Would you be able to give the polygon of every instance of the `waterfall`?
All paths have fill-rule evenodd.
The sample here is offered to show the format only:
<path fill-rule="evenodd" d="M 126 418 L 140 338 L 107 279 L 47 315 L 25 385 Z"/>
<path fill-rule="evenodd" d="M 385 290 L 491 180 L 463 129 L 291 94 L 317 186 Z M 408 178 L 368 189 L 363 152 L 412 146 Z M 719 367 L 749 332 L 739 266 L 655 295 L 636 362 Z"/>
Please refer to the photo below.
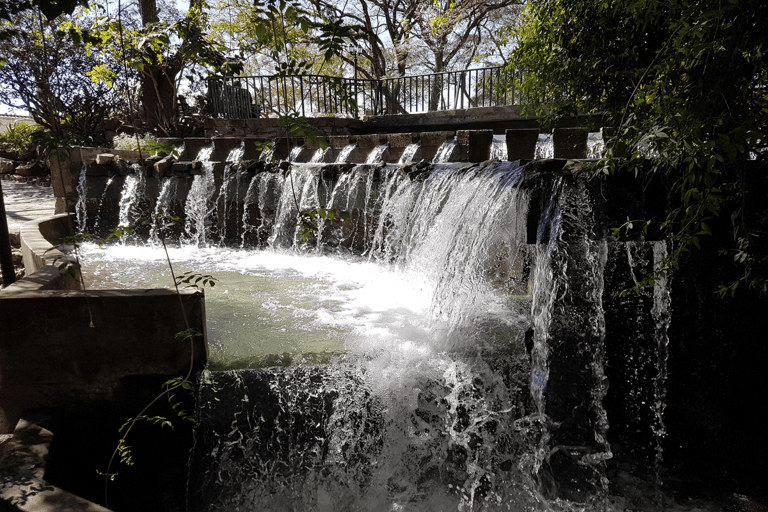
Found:
<path fill-rule="evenodd" d="M 436 164 L 449 162 L 455 149 L 456 149 L 457 143 L 455 139 L 444 141 L 440 147 L 439 147 L 433 160 Z"/>
<path fill-rule="evenodd" d="M 598 132 L 590 132 L 588 135 L 587 147 L 587 151 L 586 158 L 592 158 L 590 159 L 600 158 L 604 147 L 604 142 L 600 133 Z"/>
<path fill-rule="evenodd" d="M 507 148 L 506 139 L 503 135 L 501 136 L 496 136 L 495 134 L 492 144 L 491 148 L 490 157 L 493 160 L 505 161 L 508 160 L 508 152 Z"/>
<path fill-rule="evenodd" d="M 330 145 L 324 149 L 322 148 L 318 148 L 310 159 L 310 163 L 319 163 L 324 162 L 329 151 L 331 151 Z"/>
<path fill-rule="evenodd" d="M 275 150 L 275 144 L 271 144 L 268 149 L 262 151 L 259 156 L 259 161 L 265 162 L 267 163 L 271 163 L 273 159 Z"/>
<path fill-rule="evenodd" d="M 133 164 L 132 168 L 133 172 L 126 177 L 120 197 L 118 226 L 134 228 L 140 218 L 147 216 L 144 202 L 146 190 L 146 176 L 144 170 L 139 167 L 138 164 Z M 137 239 L 134 234 L 126 234 L 121 238 L 121 242 L 132 241 Z"/>
<path fill-rule="evenodd" d="M 384 143 L 376 146 L 371 152 L 366 159 L 365 164 L 371 164 L 382 163 L 384 153 L 389 147 L 389 143 Z"/>
<path fill-rule="evenodd" d="M 87 211 L 86 207 L 87 193 L 87 185 L 86 176 L 88 169 L 88 165 L 84 162 L 83 162 L 78 180 L 78 183 L 76 188 L 78 195 L 78 199 L 76 205 L 76 216 L 78 231 L 83 232 L 87 229 Z"/>
<path fill-rule="evenodd" d="M 671 316 L 671 295 L 668 284 L 669 276 L 665 275 L 655 280 L 653 292 L 653 303 L 652 314 L 655 328 L 654 333 L 657 344 L 656 365 L 657 373 L 653 381 L 654 397 L 652 408 L 655 421 L 652 428 L 655 439 L 655 468 L 657 485 L 661 485 L 661 479 L 659 473 L 660 465 L 663 459 L 663 440 L 667 433 L 664 418 L 664 414 L 666 406 L 666 382 L 668 374 L 667 365 L 668 365 L 669 327 Z M 667 243 L 663 241 L 653 243 L 654 265 L 659 265 L 667 256 Z"/>
<path fill-rule="evenodd" d="M 94 232 L 97 233 L 99 232 L 100 221 L 101 217 L 101 210 L 106 198 L 108 192 L 112 183 L 113 183 L 115 177 L 111 175 L 107 180 L 103 191 L 100 198 L 95 221 L 94 222 Z M 79 204 L 80 199 L 78 199 Z M 83 192 L 85 193 L 85 189 Z"/>
<path fill-rule="evenodd" d="M 306 196 L 312 188 L 313 177 L 310 171 L 301 168 L 293 165 L 282 182 L 282 189 L 275 209 L 274 222 L 268 242 L 271 247 L 278 248 L 292 247 L 294 245 L 297 225 L 296 219 L 300 210 L 307 209 L 303 207 L 316 202 Z"/>
<path fill-rule="evenodd" d="M 211 218 L 214 212 L 215 206 L 211 201 L 216 191 L 216 186 L 213 173 L 213 167 L 210 158 L 214 146 L 209 146 L 200 150 L 195 160 L 202 162 L 202 173 L 194 176 L 185 205 L 185 229 L 186 235 L 192 244 L 198 246 L 205 246 L 209 237 L 209 228 L 212 222 Z"/>
<path fill-rule="evenodd" d="M 152 227 L 150 231 L 150 241 L 155 244 L 161 243 L 161 233 L 158 232 L 168 221 L 167 217 L 171 216 L 171 211 L 172 203 L 176 195 L 178 184 L 178 178 L 174 177 L 167 177 L 163 179 L 160 191 L 155 206 L 152 217 Z"/>
<path fill-rule="evenodd" d="M 303 302 L 310 291 L 293 283 L 300 270 L 282 268 L 277 287 L 288 288 L 295 305 L 254 294 L 243 301 L 258 303 L 268 311 L 287 310 L 303 319 L 307 311 L 322 311 L 306 324 L 325 322 L 342 331 L 342 347 L 331 355 L 267 353 L 265 367 L 288 361 L 324 362 L 323 366 L 207 373 L 201 385 L 199 443 L 194 458 L 193 511 L 263 508 L 325 509 L 342 502 L 351 510 L 481 510 L 522 509 L 559 500 L 595 508 L 606 495 L 605 466 L 611 454 L 606 410 L 604 278 L 609 245 L 595 233 L 595 205 L 582 179 L 504 161 L 485 163 L 319 165 L 315 164 L 259 165 L 242 192 L 237 184 L 248 175 L 230 163 L 215 171 L 210 147 L 202 150 L 185 204 L 187 242 L 198 247 L 236 239 L 241 247 L 269 247 L 266 252 L 283 256 L 296 251 L 321 261 L 310 277 L 321 279 L 327 266 L 366 264 L 384 275 L 374 302 L 363 301 L 372 290 L 356 282 L 333 283 L 321 303 Z M 657 461 L 662 461 L 669 293 L 665 282 L 659 282 L 653 310 L 660 368 L 655 380 L 654 406 Z M 299 211 L 319 208 L 347 212 L 348 220 L 315 218 L 316 229 L 304 240 L 296 221 Z M 169 212 L 179 178 L 164 178 L 154 213 Z M 245 273 L 261 274 L 263 270 L 246 264 L 236 266 Z M 125 190 L 138 188 L 135 177 L 127 177 Z M 227 219 L 243 208 L 234 229 Z M 394 319 L 383 328 L 376 319 L 389 316 Z M 262 284 L 253 287 L 260 294 L 273 285 Z M 656 260 L 663 257 L 663 247 L 654 248 Z M 327 286 L 313 282 L 307 288 Z"/>
<path fill-rule="evenodd" d="M 316 367 L 294 367 L 265 371 L 207 372 L 203 378 L 199 421 L 207 433 L 205 445 L 197 445 L 193 457 L 190 510 L 307 509 L 327 510 L 344 502 L 349 510 L 474 510 L 525 509 L 535 503 L 518 462 L 527 450 L 527 441 L 516 432 L 516 421 L 530 412 L 526 376 L 530 373 L 522 341 L 529 324 L 526 309 L 530 307 L 525 260 L 527 192 L 520 187 L 521 170 L 504 162 L 485 168 L 454 164 L 439 167 L 427 180 L 413 180 L 396 167 L 380 169 L 361 164 L 340 177 L 328 201 L 334 207 L 348 209 L 360 224 L 340 237 L 367 237 L 366 251 L 370 260 L 389 260 L 426 299 L 425 319 L 396 324 L 396 336 L 362 331 L 346 340 L 347 353 L 338 364 Z M 271 244 L 283 248 L 295 243 L 296 202 L 302 210 L 322 203 L 324 181 L 308 167 L 292 166 L 278 202 Z M 414 292 L 395 288 L 393 310 L 405 308 Z M 383 314 L 365 309 L 355 316 Z M 488 207 L 476 208 L 478 200 Z M 218 393 L 226 388 L 226 399 Z"/>
<path fill-rule="evenodd" d="M 547 159 L 554 158 L 554 147 L 552 138 L 552 134 L 540 134 L 536 145 L 534 155 L 534 159 Z"/>
<path fill-rule="evenodd" d="M 416 142 L 414 143 L 410 143 L 404 150 L 398 162 L 400 165 L 411 163 L 415 157 L 416 153 L 420 148 L 420 143 Z"/>
<path fill-rule="evenodd" d="M 218 197 L 217 204 L 219 239 L 220 244 L 224 244 L 228 231 L 227 227 L 231 225 L 238 229 L 240 224 L 238 215 L 239 213 L 237 206 L 239 202 L 239 187 L 241 180 L 242 174 L 238 169 L 245 151 L 245 147 L 244 142 L 232 149 L 227 156 Z M 239 234 L 236 231 L 233 235 L 239 239 Z"/>
<path fill-rule="evenodd" d="M 292 162 L 298 159 L 298 158 L 304 149 L 304 145 L 293 147 L 288 157 L 288 161 Z M 229 158 L 228 157 L 228 161 L 238 161 L 236 160 L 229 160 Z M 241 159 L 242 155 L 240 155 Z"/>
<path fill-rule="evenodd" d="M 353 150 L 357 148 L 357 144 L 352 143 L 347 145 L 341 150 L 336 158 L 335 163 L 346 163 L 349 157 Z"/>

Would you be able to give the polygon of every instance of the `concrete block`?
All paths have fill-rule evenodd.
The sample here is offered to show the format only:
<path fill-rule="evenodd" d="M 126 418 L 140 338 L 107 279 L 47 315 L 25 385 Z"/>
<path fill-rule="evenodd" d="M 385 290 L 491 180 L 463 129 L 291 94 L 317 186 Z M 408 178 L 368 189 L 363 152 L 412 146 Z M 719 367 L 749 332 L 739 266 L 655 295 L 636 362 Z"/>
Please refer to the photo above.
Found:
<path fill-rule="evenodd" d="M 614 143 L 614 140 L 617 134 L 617 129 L 614 127 L 603 127 L 601 130 L 601 134 L 606 148 L 613 147 L 613 157 L 630 157 L 630 152 L 628 146 L 624 143 Z"/>
<path fill-rule="evenodd" d="M 460 161 L 475 162 L 482 162 L 488 160 L 490 156 L 491 147 L 493 142 L 493 130 L 461 130 L 456 132 L 456 139 L 459 146 L 459 153 L 458 157 Z"/>
<path fill-rule="evenodd" d="M 362 148 L 367 148 L 372 149 L 379 145 L 381 142 L 382 135 L 378 134 L 374 134 L 370 135 L 361 135 L 357 137 L 357 141 L 358 145 Z M 386 141 L 386 138 L 383 140 Z"/>
<path fill-rule="evenodd" d="M 508 157 L 509 162 L 523 159 L 533 159 L 535 154 L 535 150 L 540 130 L 537 128 L 529 129 L 507 129 L 505 133 Z"/>
<path fill-rule="evenodd" d="M 588 129 L 579 127 L 577 128 L 556 128 L 553 133 L 554 157 L 558 158 L 575 159 L 586 158 L 587 150 Z"/>

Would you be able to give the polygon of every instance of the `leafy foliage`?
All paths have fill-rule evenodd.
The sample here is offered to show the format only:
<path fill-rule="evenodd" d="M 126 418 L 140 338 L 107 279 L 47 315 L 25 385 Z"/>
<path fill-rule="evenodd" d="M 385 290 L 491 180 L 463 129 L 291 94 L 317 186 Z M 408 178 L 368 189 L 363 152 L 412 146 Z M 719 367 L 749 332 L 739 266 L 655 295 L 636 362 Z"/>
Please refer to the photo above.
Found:
<path fill-rule="evenodd" d="M 709 237 L 714 220 L 729 211 L 734 222 L 734 243 L 738 249 L 736 261 L 744 266 L 746 278 L 725 286 L 732 292 L 741 282 L 760 287 L 768 274 L 761 255 L 768 252 L 762 232 L 748 222 L 746 195 L 749 189 L 749 168 L 767 165 L 768 69 L 765 65 L 768 25 L 768 7 L 763 3 L 741 0 L 686 2 L 663 2 L 656 0 L 622 2 L 550 0 L 529 5 L 522 26 L 514 32 L 519 42 L 513 63 L 522 78 L 514 85 L 522 91 L 528 113 L 540 116 L 550 126 L 569 116 L 597 114 L 617 129 L 596 169 L 600 173 L 639 172 L 650 160 L 652 173 L 663 175 L 671 185 L 672 202 L 665 219 L 645 219 L 666 230 L 673 242 L 673 253 L 641 283 L 650 285 L 657 274 L 673 268 L 688 248 L 701 246 L 701 237 Z M 629 148 L 630 157 L 624 161 L 613 157 L 620 145 Z"/>
<path fill-rule="evenodd" d="M 315 208 L 316 209 L 304 210 L 299 212 L 297 225 L 299 229 L 298 233 L 301 237 L 302 241 L 306 241 L 312 233 L 316 233 L 319 229 L 318 224 L 316 219 L 331 221 L 338 217 L 343 222 L 348 221 L 350 215 L 348 211 L 342 211 L 333 209 Z"/>
<path fill-rule="evenodd" d="M 147 151 L 153 156 L 158 155 L 168 155 L 172 154 L 178 157 L 178 151 L 173 144 L 158 142 L 157 138 L 152 133 L 147 133 L 143 136 L 134 135 L 123 133 L 114 137 L 112 142 L 114 149 L 124 150 Z"/>
<path fill-rule="evenodd" d="M 307 144 L 314 144 L 316 141 L 322 149 L 327 149 L 328 143 L 321 131 L 309 123 L 308 119 L 296 113 L 292 113 L 285 116 L 281 116 L 277 121 L 290 132 L 296 135 L 304 137 Z"/>
<path fill-rule="evenodd" d="M 0 95 L 0 104 L 12 107 L 23 106 L 32 116 L 36 123 L 59 135 L 72 134 L 81 137 L 92 137 L 103 119 L 111 115 L 120 104 L 121 100 L 107 84 L 93 81 L 89 73 L 98 68 L 103 71 L 108 69 L 95 53 L 86 51 L 70 37 L 70 32 L 76 31 L 79 20 L 75 17 L 45 20 L 40 12 L 26 10 L 9 21 L 0 21 L 0 30 L 6 30 L 5 37 L 0 38 Z"/>

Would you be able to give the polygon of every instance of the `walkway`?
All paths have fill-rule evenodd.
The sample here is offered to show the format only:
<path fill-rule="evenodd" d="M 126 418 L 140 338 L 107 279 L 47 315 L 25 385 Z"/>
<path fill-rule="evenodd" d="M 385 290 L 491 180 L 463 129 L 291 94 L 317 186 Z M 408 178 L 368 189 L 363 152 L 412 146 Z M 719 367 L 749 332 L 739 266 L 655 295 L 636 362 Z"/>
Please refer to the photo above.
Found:
<path fill-rule="evenodd" d="M 20 183 L 3 180 L 1 185 L 9 230 L 13 238 L 13 233 L 18 233 L 22 224 L 26 222 L 43 218 L 53 215 L 55 210 L 55 201 L 52 188 L 48 187 L 24 183 Z"/>

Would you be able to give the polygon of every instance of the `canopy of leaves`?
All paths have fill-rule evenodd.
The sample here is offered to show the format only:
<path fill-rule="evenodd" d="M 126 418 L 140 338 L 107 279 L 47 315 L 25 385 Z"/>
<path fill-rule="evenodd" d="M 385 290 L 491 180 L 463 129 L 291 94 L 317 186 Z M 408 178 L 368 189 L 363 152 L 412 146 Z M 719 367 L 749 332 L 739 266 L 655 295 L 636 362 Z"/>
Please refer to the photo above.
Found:
<path fill-rule="evenodd" d="M 0 104 L 12 107 L 21 105 L 31 114 L 37 123 L 59 134 L 70 133 L 84 137 L 94 135 L 96 125 L 105 117 L 111 114 L 119 103 L 119 98 L 114 95 L 110 83 L 93 79 L 95 74 L 110 74 L 113 70 L 93 52 L 87 51 L 73 41 L 70 32 L 75 31 L 77 20 L 73 17 L 61 16 L 50 21 L 34 10 L 26 10 L 14 17 L 12 21 L 0 21 L 0 25 L 12 28 L 0 42 L 0 85 Z"/>
<path fill-rule="evenodd" d="M 695 2 L 648 0 L 609 2 L 602 0 L 546 0 L 530 4 L 523 23 L 515 32 L 518 42 L 513 61 L 518 78 L 516 85 L 524 97 L 529 112 L 541 116 L 547 125 L 574 114 L 600 114 L 618 129 L 618 138 L 611 141 L 599 168 L 608 174 L 618 169 L 612 150 L 625 143 L 633 156 L 622 167 L 635 171 L 650 160 L 653 170 L 668 175 L 672 184 L 674 205 L 665 219 L 649 219 L 669 229 L 675 243 L 675 253 L 658 271 L 669 269 L 689 246 L 700 246 L 699 237 L 710 234 L 709 220 L 728 211 L 733 217 L 737 257 L 745 267 L 743 282 L 767 292 L 765 247 L 759 247 L 759 227 L 748 225 L 743 204 L 748 166 L 765 168 L 768 112 L 768 68 L 765 55 L 768 48 L 768 5 L 751 0 L 703 0 Z M 734 290 L 737 282 L 723 289 Z"/>

